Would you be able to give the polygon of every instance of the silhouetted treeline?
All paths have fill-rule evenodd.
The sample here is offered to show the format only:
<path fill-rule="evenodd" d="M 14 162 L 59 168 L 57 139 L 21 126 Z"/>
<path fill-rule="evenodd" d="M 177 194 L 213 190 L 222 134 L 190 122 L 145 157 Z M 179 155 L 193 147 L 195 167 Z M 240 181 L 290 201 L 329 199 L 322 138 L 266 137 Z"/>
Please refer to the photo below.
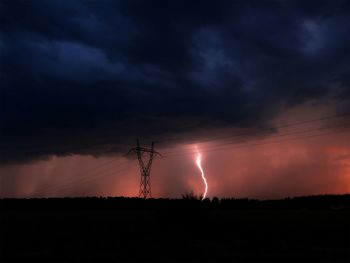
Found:
<path fill-rule="evenodd" d="M 153 209 L 184 209 L 188 208 L 207 209 L 294 209 L 343 209 L 350 208 L 350 194 L 344 195 L 322 195 L 297 197 L 274 200 L 262 200 L 243 198 L 228 198 L 220 199 L 216 197 L 209 199 L 209 198 L 202 200 L 196 197 L 179 199 L 149 199 L 118 197 L 93 197 L 71 198 L 48 198 L 26 199 L 0 199 L 0 209 L 9 210 L 23 209 L 32 210 L 32 209 L 57 210 L 73 211 L 80 210 L 87 210 L 124 209 L 138 209 L 142 208 Z"/>
<path fill-rule="evenodd" d="M 0 262 L 169 262 L 324 262 L 350 262 L 350 195 L 331 195 L 288 198 L 281 200 L 225 199 L 212 198 L 201 201 L 197 197 L 189 195 L 182 199 L 172 199 L 106 198 L 61 198 L 39 199 L 0 199 Z"/>

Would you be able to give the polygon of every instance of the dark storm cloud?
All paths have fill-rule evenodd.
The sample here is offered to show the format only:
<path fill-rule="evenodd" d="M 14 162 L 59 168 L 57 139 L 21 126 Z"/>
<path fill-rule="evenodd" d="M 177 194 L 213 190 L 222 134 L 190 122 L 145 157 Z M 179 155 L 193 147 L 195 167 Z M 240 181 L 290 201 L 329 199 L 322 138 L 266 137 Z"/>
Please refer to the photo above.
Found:
<path fill-rule="evenodd" d="M 348 1 L 151 1 L 53 1 L 0 1 L 0 163 L 29 161 L 53 155 L 86 154 L 97 155 L 123 152 L 136 136 L 161 140 L 181 133 L 228 126 L 242 126 L 251 127 L 265 125 L 279 110 L 312 99 L 334 98 L 340 102 L 349 99 L 350 47 L 350 6 Z"/>

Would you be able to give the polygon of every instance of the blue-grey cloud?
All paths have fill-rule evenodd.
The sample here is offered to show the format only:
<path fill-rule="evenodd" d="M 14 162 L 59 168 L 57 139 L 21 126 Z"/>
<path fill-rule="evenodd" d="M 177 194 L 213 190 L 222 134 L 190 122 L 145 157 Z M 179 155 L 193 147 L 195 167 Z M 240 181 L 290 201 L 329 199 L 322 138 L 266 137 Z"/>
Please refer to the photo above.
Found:
<path fill-rule="evenodd" d="M 51 1 L 38 1 L 2 0 L 0 6 L 0 163 L 29 161 L 51 155 L 86 154 L 99 155 L 114 152 L 119 153 L 125 150 L 123 146 L 132 141 L 136 136 L 164 138 L 181 132 L 223 126 L 261 126 L 282 109 L 310 100 L 333 98 L 339 105 L 349 99 L 350 47 L 350 5 L 348 1 L 154 1 Z"/>

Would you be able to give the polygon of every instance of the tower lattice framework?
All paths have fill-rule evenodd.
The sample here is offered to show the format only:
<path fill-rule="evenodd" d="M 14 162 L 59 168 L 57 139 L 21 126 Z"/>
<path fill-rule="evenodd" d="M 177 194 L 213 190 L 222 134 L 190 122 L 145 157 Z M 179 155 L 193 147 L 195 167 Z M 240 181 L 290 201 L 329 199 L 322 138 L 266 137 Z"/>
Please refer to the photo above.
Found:
<path fill-rule="evenodd" d="M 129 150 L 131 151 L 128 152 L 136 153 L 139 163 L 140 172 L 141 176 L 139 193 L 139 197 L 144 198 L 150 198 L 152 197 L 151 188 L 151 184 L 150 175 L 152 163 L 155 157 L 156 156 L 161 154 L 154 150 L 154 142 L 152 142 L 151 148 L 141 147 L 140 146 L 139 139 L 137 139 L 137 146 Z"/>

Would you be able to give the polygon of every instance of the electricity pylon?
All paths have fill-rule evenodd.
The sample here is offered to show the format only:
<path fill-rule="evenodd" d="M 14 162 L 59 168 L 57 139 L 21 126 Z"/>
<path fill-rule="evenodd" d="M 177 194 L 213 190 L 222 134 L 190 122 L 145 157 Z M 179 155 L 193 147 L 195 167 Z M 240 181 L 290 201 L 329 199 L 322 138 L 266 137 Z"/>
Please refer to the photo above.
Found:
<path fill-rule="evenodd" d="M 137 147 L 130 149 L 128 154 L 132 153 L 136 153 L 136 154 L 138 158 L 141 176 L 140 186 L 139 193 L 139 197 L 145 198 L 152 197 L 151 192 L 151 186 L 150 175 L 151 167 L 154 157 L 158 155 L 161 156 L 158 152 L 154 150 L 154 142 L 152 142 L 151 148 L 140 147 L 139 139 L 137 137 Z M 147 156 L 148 160 L 144 157 Z"/>

